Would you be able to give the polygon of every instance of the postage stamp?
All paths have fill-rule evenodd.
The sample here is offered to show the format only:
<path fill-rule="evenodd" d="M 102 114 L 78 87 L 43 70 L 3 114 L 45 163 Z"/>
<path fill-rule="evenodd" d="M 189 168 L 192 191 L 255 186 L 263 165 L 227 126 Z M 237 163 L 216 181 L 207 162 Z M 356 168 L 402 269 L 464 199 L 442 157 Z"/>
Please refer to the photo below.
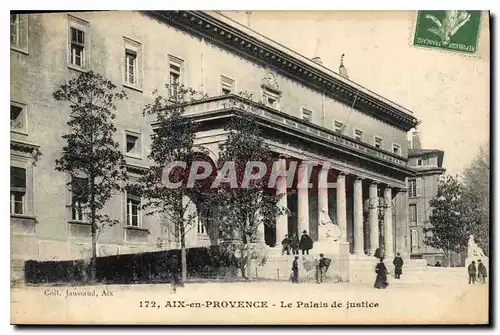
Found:
<path fill-rule="evenodd" d="M 414 36 L 413 41 L 413 45 L 467 53 L 476 54 L 478 37 L 479 34 L 481 11 L 451 10 L 444 10 L 442 11 L 418 11 Z"/>

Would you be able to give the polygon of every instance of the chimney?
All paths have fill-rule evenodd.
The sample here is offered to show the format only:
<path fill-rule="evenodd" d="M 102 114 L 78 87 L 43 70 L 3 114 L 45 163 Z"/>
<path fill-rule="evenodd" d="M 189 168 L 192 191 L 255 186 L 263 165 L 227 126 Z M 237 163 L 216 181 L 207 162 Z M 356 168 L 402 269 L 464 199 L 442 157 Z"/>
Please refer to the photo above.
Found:
<path fill-rule="evenodd" d="M 343 59 L 345 54 L 342 54 L 339 68 L 339 74 L 344 77 L 347 78 L 349 78 L 347 71 L 347 69 L 344 65 L 343 63 Z"/>
<path fill-rule="evenodd" d="M 413 133 L 412 140 L 412 149 L 422 149 L 422 147 L 420 137 L 420 133 L 418 131 L 414 131 Z"/>
<path fill-rule="evenodd" d="M 316 64 L 323 65 L 322 61 L 320 57 L 316 57 L 312 58 L 312 61 L 316 63 Z"/>

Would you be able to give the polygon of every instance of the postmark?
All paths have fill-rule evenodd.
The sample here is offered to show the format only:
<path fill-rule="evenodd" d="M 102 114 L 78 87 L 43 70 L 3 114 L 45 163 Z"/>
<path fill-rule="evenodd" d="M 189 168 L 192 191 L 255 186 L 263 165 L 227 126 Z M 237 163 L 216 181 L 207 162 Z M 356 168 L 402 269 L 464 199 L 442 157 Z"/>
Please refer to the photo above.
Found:
<path fill-rule="evenodd" d="M 439 49 L 449 51 L 473 54 L 477 53 L 477 48 L 480 26 L 481 11 L 467 10 L 444 10 L 442 11 L 418 11 L 415 29 L 412 44 L 415 46 Z"/>

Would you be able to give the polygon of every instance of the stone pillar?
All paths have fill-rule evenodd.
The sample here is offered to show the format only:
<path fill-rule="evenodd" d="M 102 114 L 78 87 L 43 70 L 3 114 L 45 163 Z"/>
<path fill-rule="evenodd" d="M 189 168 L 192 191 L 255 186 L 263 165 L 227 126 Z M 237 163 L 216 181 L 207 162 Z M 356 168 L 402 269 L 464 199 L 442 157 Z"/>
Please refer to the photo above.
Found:
<path fill-rule="evenodd" d="M 288 217 L 286 213 L 283 214 L 276 217 L 276 247 L 281 248 L 281 242 L 284 238 L 288 231 Z M 278 176 L 276 186 L 276 194 L 282 196 L 276 205 L 280 208 L 287 208 L 287 180 L 286 176 Z M 286 158 L 280 158 L 280 172 L 286 171 Z"/>
<path fill-rule="evenodd" d="M 362 187 L 362 179 L 357 178 L 354 183 L 354 245 L 354 255 L 364 255 L 364 248 L 363 225 L 363 210 Z"/>
<path fill-rule="evenodd" d="M 297 187 L 298 199 L 298 230 L 297 235 L 300 237 L 305 229 L 309 234 L 309 190 L 307 184 L 308 184 L 307 175 L 307 166 L 303 161 L 298 168 L 298 183 Z"/>
<path fill-rule="evenodd" d="M 340 173 L 337 178 L 336 199 L 337 217 L 337 221 L 342 234 L 341 241 L 347 242 L 347 236 L 348 238 L 347 229 L 347 219 L 346 196 L 345 173 Z"/>
<path fill-rule="evenodd" d="M 330 219 L 329 215 L 328 202 L 328 190 L 327 186 L 328 170 L 324 169 L 321 169 L 318 176 L 318 241 L 325 240 L 326 236 L 324 234 L 325 229 L 322 229 L 322 224 L 321 219 L 325 220 Z M 326 227 L 331 228 L 332 227 Z"/>
<path fill-rule="evenodd" d="M 393 244 L 393 236 L 392 213 L 392 190 L 390 187 L 386 187 L 384 191 L 384 205 L 385 209 L 384 218 L 384 244 L 385 254 L 387 259 L 391 259 L 394 255 Z"/>
<path fill-rule="evenodd" d="M 374 255 L 376 250 L 379 246 L 379 227 L 378 208 L 379 204 L 378 193 L 378 188 L 377 183 L 371 183 L 369 190 L 369 216 L 370 238 L 370 245 L 369 254 Z"/>

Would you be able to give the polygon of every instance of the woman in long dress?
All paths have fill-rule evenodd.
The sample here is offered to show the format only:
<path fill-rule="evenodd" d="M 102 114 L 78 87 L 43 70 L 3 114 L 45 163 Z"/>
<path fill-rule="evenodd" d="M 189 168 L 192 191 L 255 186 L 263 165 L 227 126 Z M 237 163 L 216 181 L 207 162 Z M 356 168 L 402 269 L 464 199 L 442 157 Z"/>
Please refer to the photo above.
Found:
<path fill-rule="evenodd" d="M 374 286 L 376 288 L 380 289 L 384 289 L 388 286 L 387 277 L 387 269 L 384 263 L 382 258 L 380 258 L 380 262 L 376 265 L 375 272 L 377 273 L 376 280 Z"/>

